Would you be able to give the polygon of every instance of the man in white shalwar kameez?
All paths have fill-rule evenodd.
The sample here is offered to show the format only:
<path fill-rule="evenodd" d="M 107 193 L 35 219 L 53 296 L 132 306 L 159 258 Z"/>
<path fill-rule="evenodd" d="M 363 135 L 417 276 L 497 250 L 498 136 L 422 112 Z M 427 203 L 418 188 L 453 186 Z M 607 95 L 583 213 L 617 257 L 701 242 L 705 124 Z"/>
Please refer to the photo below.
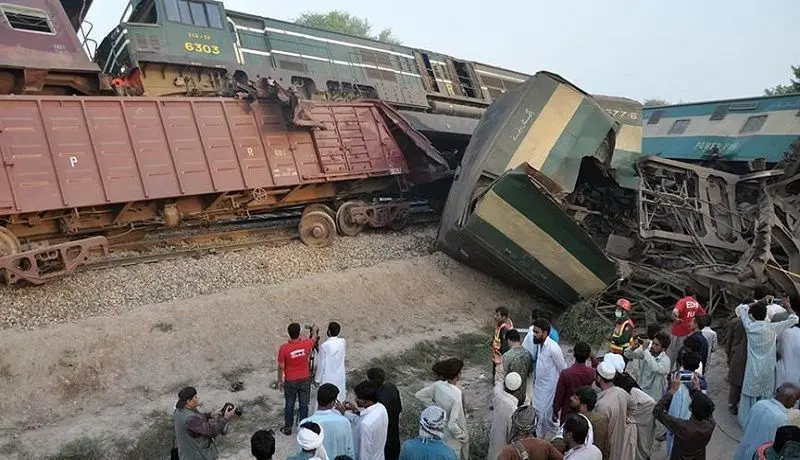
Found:
<path fill-rule="evenodd" d="M 553 402 L 560 374 L 567 366 L 560 346 L 549 336 L 550 330 L 550 323 L 545 319 L 536 319 L 533 326 L 534 332 L 533 341 L 537 348 L 536 370 L 535 371 L 536 379 L 534 384 L 532 405 L 537 417 L 536 437 L 550 441 L 557 432 L 559 426 L 553 420 Z"/>
<path fill-rule="evenodd" d="M 509 436 L 512 424 L 512 417 L 519 404 L 518 398 L 512 394 L 520 388 L 522 383 L 522 378 L 517 372 L 511 372 L 506 375 L 503 383 L 497 382 L 494 387 L 492 418 L 489 441 L 488 456 L 489 459 L 497 459 L 505 445 L 509 444 Z"/>
<path fill-rule="evenodd" d="M 797 324 L 779 334 L 777 340 L 777 354 L 776 377 L 775 383 L 777 389 L 781 384 L 789 382 L 795 384 L 800 383 L 800 324 Z"/>
<path fill-rule="evenodd" d="M 463 361 L 458 358 L 449 358 L 435 363 L 432 369 L 438 380 L 417 392 L 415 397 L 428 406 L 435 405 L 445 410 L 447 423 L 445 427 L 443 440 L 456 454 L 460 460 L 469 460 L 469 434 L 462 391 L 457 385 L 463 366 Z"/>
<path fill-rule="evenodd" d="M 330 383 L 336 386 L 339 390 L 337 398 L 340 402 L 344 402 L 347 396 L 346 389 L 346 369 L 345 365 L 346 349 L 346 343 L 345 339 L 338 337 L 341 329 L 340 325 L 336 322 L 330 322 L 327 332 L 328 338 L 320 345 L 317 357 L 317 366 L 315 378 L 315 382 L 319 385 L 326 383 Z"/>

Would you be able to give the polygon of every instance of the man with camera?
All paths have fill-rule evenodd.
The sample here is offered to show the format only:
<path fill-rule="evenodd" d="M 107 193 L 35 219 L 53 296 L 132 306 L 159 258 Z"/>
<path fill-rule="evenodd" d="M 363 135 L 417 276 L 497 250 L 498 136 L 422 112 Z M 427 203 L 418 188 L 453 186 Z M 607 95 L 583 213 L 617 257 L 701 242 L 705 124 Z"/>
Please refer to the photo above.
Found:
<path fill-rule="evenodd" d="M 179 399 L 176 405 L 174 416 L 175 446 L 172 452 L 172 458 L 179 460 L 216 460 L 219 455 L 214 439 L 218 434 L 226 435 L 228 421 L 235 415 L 240 415 L 241 411 L 232 404 L 227 402 L 221 410 L 211 413 L 202 413 L 197 410 L 200 401 L 195 388 L 191 387 L 185 387 L 178 394 Z"/>
<path fill-rule="evenodd" d="M 300 339 L 301 328 L 299 323 L 291 323 L 287 329 L 289 340 L 280 347 L 277 358 L 278 364 L 276 388 L 284 392 L 285 403 L 284 414 L 284 427 L 279 430 L 286 436 L 291 435 L 294 422 L 294 407 L 295 401 L 299 401 L 298 415 L 299 421 L 307 418 L 311 386 L 311 355 L 319 333 L 318 327 L 311 325 L 308 339 Z"/>

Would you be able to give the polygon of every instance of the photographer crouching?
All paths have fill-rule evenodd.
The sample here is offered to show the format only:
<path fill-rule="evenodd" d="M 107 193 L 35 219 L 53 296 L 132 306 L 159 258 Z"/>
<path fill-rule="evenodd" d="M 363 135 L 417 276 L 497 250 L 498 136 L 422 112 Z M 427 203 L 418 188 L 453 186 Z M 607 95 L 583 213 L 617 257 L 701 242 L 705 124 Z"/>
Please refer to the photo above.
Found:
<path fill-rule="evenodd" d="M 185 387 L 179 392 L 174 415 L 175 446 L 172 450 L 172 459 L 185 460 L 216 460 L 219 455 L 214 439 L 217 435 L 225 435 L 227 431 L 227 422 L 236 415 L 241 415 L 241 410 L 230 403 L 226 403 L 221 410 L 210 413 L 202 413 L 196 409 L 200 402 L 196 389 L 192 387 Z"/>

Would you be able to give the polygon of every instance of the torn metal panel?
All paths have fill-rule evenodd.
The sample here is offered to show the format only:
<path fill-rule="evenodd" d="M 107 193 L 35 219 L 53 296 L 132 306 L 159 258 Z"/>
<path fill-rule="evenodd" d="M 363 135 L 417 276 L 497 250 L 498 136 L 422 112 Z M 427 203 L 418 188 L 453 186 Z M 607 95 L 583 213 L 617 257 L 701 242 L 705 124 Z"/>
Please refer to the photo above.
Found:
<path fill-rule="evenodd" d="M 605 254 L 579 225 L 564 212 L 559 201 L 550 194 L 547 188 L 527 172 L 532 168 L 526 165 L 521 165 L 499 178 L 476 199 L 474 207 L 459 230 L 450 229 L 445 236 L 450 247 L 458 247 L 458 252 L 450 254 L 471 266 L 482 269 L 499 278 L 520 286 L 531 288 L 557 303 L 566 306 L 602 291 L 619 277 L 616 263 Z"/>
<path fill-rule="evenodd" d="M 437 247 L 451 256 L 503 280 L 546 296 L 558 305 L 565 307 L 604 290 L 618 278 L 616 264 L 587 232 L 585 223 L 576 221 L 570 215 L 579 213 L 582 206 L 572 209 L 568 196 L 576 192 L 588 165 L 602 171 L 609 166 L 619 125 L 592 97 L 559 76 L 548 72 L 541 72 L 499 97 L 485 112 L 470 141 L 448 197 L 437 238 Z"/>

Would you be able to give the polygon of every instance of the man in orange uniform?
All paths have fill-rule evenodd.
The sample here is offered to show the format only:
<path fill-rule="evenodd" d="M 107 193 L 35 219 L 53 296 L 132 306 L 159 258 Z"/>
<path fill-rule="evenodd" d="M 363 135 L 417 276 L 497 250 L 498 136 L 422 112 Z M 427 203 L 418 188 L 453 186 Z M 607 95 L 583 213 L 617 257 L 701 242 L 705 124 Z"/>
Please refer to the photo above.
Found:
<path fill-rule="evenodd" d="M 513 324 L 509 317 L 509 312 L 507 308 L 503 306 L 495 308 L 494 319 L 496 323 L 496 328 L 492 343 L 493 377 L 493 383 L 496 376 L 496 369 L 498 365 L 502 364 L 502 354 L 509 350 L 508 342 L 505 336 L 508 331 L 513 328 Z"/>
<path fill-rule="evenodd" d="M 610 339 L 609 352 L 616 354 L 623 355 L 624 350 L 633 344 L 634 323 L 629 316 L 631 309 L 631 303 L 627 299 L 621 298 L 616 302 L 616 309 L 615 313 L 616 321 L 615 327 Z"/>
<path fill-rule="evenodd" d="M 692 333 L 690 324 L 695 316 L 705 316 L 706 312 L 696 297 L 696 293 L 693 287 L 688 286 L 683 289 L 684 296 L 676 302 L 675 306 L 672 313 L 673 323 L 671 331 L 671 339 L 667 354 L 673 366 L 677 365 L 677 358 L 686 337 Z"/>

